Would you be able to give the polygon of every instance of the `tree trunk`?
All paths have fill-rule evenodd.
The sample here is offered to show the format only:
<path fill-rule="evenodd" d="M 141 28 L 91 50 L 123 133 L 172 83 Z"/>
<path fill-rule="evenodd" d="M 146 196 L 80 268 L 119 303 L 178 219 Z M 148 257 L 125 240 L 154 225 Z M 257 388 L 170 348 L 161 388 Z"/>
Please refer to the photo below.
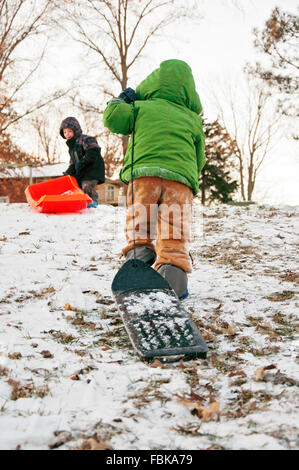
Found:
<path fill-rule="evenodd" d="M 124 159 L 127 150 L 129 138 L 129 136 L 125 135 L 123 135 L 122 138 L 122 143 L 123 153 L 123 157 Z M 122 163 L 123 165 L 123 162 Z"/>
<path fill-rule="evenodd" d="M 250 201 L 252 200 L 252 196 L 254 188 L 255 182 L 253 175 L 253 165 L 250 165 L 248 168 L 248 176 L 247 193 L 247 200 Z"/>
<path fill-rule="evenodd" d="M 238 156 L 239 162 L 239 172 L 240 180 L 241 196 L 244 202 L 246 200 L 245 189 L 244 179 L 244 175 L 243 162 L 242 155 L 240 155 Z"/>

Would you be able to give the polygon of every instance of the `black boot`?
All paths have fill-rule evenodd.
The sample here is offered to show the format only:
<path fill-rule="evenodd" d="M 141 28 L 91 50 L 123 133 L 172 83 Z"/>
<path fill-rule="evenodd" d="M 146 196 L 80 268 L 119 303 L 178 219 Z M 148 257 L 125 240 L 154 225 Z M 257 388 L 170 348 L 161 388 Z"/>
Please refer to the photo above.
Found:
<path fill-rule="evenodd" d="M 151 266 L 155 261 L 156 257 L 156 256 L 155 252 L 151 249 L 147 247 L 142 246 L 138 246 L 135 250 L 136 254 L 136 259 L 138 259 L 142 261 Z M 134 249 L 129 250 L 126 255 L 126 260 L 134 259 Z"/>
<path fill-rule="evenodd" d="M 166 264 L 161 266 L 158 270 L 159 274 L 167 280 L 169 284 L 175 292 L 180 299 L 185 299 L 188 295 L 188 288 L 187 290 L 188 280 L 187 275 L 185 271 L 177 266 L 175 266 L 170 264 Z"/>

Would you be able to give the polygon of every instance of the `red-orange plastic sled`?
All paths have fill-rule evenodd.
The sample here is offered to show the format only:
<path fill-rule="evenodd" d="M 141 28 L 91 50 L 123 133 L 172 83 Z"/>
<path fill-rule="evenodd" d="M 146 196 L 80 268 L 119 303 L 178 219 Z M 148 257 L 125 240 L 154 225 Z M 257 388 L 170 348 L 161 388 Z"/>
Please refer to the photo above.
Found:
<path fill-rule="evenodd" d="M 87 207 L 87 203 L 93 200 L 81 190 L 75 178 L 68 175 L 28 186 L 25 190 L 27 201 L 31 207 L 39 212 L 48 213 L 73 212 L 88 208 Z"/>

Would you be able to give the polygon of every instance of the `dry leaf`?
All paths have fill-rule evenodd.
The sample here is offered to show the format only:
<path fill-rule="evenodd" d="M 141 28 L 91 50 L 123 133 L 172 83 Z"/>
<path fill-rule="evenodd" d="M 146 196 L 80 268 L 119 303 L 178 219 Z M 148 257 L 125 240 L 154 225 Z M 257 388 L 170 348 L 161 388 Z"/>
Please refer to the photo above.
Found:
<path fill-rule="evenodd" d="M 253 377 L 255 381 L 260 382 L 258 381 L 263 381 L 264 375 L 264 367 L 261 367 L 257 369 L 254 374 L 254 377 Z"/>
<path fill-rule="evenodd" d="M 217 421 L 221 420 L 220 419 L 220 410 L 219 412 L 220 403 L 218 402 L 214 402 L 209 405 L 203 408 L 202 413 L 202 417 L 203 421 L 210 421 L 213 416 L 216 415 L 217 415 Z"/>
<path fill-rule="evenodd" d="M 299 385 L 299 381 L 295 379 L 288 377 L 281 373 L 279 369 L 270 379 L 275 385 L 278 384 L 286 384 L 292 386 L 294 385 L 297 386 Z"/>
<path fill-rule="evenodd" d="M 9 353 L 8 355 L 9 359 L 18 360 L 22 358 L 22 354 L 20 352 L 17 352 L 13 353 Z"/>
<path fill-rule="evenodd" d="M 186 366 L 185 365 L 182 359 L 179 361 L 179 367 L 183 369 L 186 369 L 188 367 Z"/>
<path fill-rule="evenodd" d="M 203 408 L 200 404 L 195 401 L 187 399 L 177 394 L 176 395 L 180 400 L 181 401 L 186 405 L 192 407 L 192 408 L 197 410 L 199 415 L 200 415 L 201 411 L 202 413 Z"/>
<path fill-rule="evenodd" d="M 78 374 L 76 374 L 70 377 L 72 381 L 73 380 L 76 381 L 80 380 L 80 378 Z"/>
<path fill-rule="evenodd" d="M 276 368 L 276 365 L 270 365 L 268 366 L 263 366 L 259 368 L 255 371 L 253 379 L 258 382 L 263 381 L 264 379 L 264 374 L 266 370 L 270 370 Z"/>
<path fill-rule="evenodd" d="M 190 398 L 193 400 L 198 401 L 196 402 L 202 403 L 204 400 L 205 399 L 201 397 L 191 390 L 190 394 Z"/>
<path fill-rule="evenodd" d="M 177 397 L 186 405 L 192 407 L 192 408 L 197 410 L 198 414 L 198 416 L 202 418 L 203 421 L 209 421 L 214 417 L 212 416 L 217 415 L 217 421 L 221 420 L 220 419 L 220 410 L 219 412 L 220 403 L 215 401 L 206 406 L 203 406 L 196 402 L 197 401 L 190 400 L 180 396 L 180 395 L 176 394 Z M 194 395 L 201 400 L 197 395 L 193 393 L 193 397 Z"/>
<path fill-rule="evenodd" d="M 20 383 L 21 382 L 18 382 L 12 379 L 8 379 L 10 380 L 7 380 L 7 383 L 13 387 L 15 388 L 19 387 Z"/>
<path fill-rule="evenodd" d="M 268 300 L 272 302 L 283 302 L 291 299 L 294 297 L 294 293 L 293 291 L 289 291 L 285 290 L 282 292 L 276 292 L 267 297 Z"/>
<path fill-rule="evenodd" d="M 111 446 L 110 446 L 104 442 L 99 442 L 95 439 L 94 438 L 90 438 L 88 439 L 82 443 L 81 448 L 81 450 L 112 450 Z"/>
<path fill-rule="evenodd" d="M 230 326 L 229 326 L 226 328 L 222 329 L 222 333 L 226 335 L 233 336 L 237 334 L 235 330 Z"/>
<path fill-rule="evenodd" d="M 55 292 L 55 288 L 52 286 L 50 287 L 49 287 L 45 289 L 41 292 L 42 295 L 54 293 Z"/>
<path fill-rule="evenodd" d="M 64 307 L 65 310 L 74 311 L 78 311 L 78 309 L 74 307 L 73 307 L 68 303 L 66 303 Z"/>
<path fill-rule="evenodd" d="M 236 376 L 245 377 L 243 378 L 247 377 L 246 373 L 244 371 L 240 370 L 240 371 L 231 372 L 228 376 L 229 377 L 234 377 Z"/>
<path fill-rule="evenodd" d="M 215 258 L 214 263 L 219 264 L 224 264 L 225 262 L 225 258 L 221 257 L 216 259 Z"/>
<path fill-rule="evenodd" d="M 151 362 L 150 367 L 154 368 L 163 367 L 163 364 L 157 359 L 152 363 Z"/>
<path fill-rule="evenodd" d="M 72 440 L 72 436 L 71 433 L 64 431 L 58 432 L 60 431 L 53 432 L 56 437 L 55 439 L 49 446 L 50 449 L 55 449 L 59 447 L 69 441 Z"/>
<path fill-rule="evenodd" d="M 41 351 L 42 356 L 45 358 L 53 358 L 53 356 L 50 351 L 46 350 L 42 350 L 44 351 Z"/>
<path fill-rule="evenodd" d="M 257 403 L 255 402 L 251 402 L 249 405 L 248 410 L 252 411 L 257 409 Z"/>
<path fill-rule="evenodd" d="M 210 333 L 205 331 L 202 331 L 201 334 L 203 338 L 206 342 L 213 342 L 215 341 L 215 337 Z"/>

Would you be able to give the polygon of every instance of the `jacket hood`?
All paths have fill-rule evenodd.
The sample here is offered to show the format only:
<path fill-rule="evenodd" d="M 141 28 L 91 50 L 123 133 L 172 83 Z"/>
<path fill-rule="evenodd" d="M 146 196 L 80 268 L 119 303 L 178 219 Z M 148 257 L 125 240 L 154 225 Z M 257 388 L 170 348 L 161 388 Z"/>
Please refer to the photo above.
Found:
<path fill-rule="evenodd" d="M 191 69 L 188 64 L 183 61 L 175 59 L 162 61 L 159 68 L 153 71 L 149 76 L 144 79 L 136 89 L 136 96 L 138 100 L 147 100 L 155 98 L 161 98 L 186 107 L 198 114 L 202 111 L 202 107 L 199 96 L 197 94 L 194 80 Z"/>
<path fill-rule="evenodd" d="M 82 130 L 80 125 L 77 119 L 73 117 L 66 117 L 62 122 L 60 126 L 60 135 L 65 139 L 63 132 L 63 129 L 68 128 L 72 129 L 74 131 L 74 135 L 75 139 L 79 138 L 82 134 Z"/>

